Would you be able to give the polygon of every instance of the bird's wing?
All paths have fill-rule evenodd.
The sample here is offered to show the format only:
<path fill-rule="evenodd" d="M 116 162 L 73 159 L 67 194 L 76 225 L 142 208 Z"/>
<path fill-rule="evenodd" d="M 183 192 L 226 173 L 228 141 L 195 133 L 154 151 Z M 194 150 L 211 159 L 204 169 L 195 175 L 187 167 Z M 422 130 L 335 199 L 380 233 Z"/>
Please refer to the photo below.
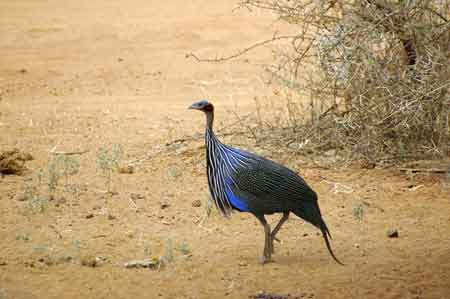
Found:
<path fill-rule="evenodd" d="M 234 179 L 235 184 L 233 189 L 233 193 L 240 198 L 246 201 L 250 209 L 258 212 L 269 213 L 280 212 L 290 210 L 291 206 L 295 206 L 300 201 L 317 201 L 316 193 L 311 189 L 301 177 L 291 170 L 277 163 L 261 157 L 257 157 L 235 170 Z"/>

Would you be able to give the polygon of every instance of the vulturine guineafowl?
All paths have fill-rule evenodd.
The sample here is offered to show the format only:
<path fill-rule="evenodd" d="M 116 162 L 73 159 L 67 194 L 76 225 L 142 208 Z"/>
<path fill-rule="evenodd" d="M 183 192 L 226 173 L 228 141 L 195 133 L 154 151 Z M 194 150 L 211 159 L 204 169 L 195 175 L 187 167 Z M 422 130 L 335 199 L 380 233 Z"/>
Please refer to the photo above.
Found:
<path fill-rule="evenodd" d="M 317 195 L 307 184 L 304 179 L 291 170 L 277 163 L 252 153 L 231 147 L 221 143 L 213 132 L 214 106 L 206 100 L 202 100 L 193 104 L 188 108 L 203 111 L 206 115 L 207 120 L 205 137 L 206 147 L 207 173 L 209 189 L 215 204 L 223 216 L 230 216 L 233 210 L 252 213 L 264 227 L 265 237 L 265 243 L 261 263 L 269 262 L 274 251 L 273 241 L 277 240 L 276 236 L 291 212 L 320 229 L 330 254 L 337 263 L 342 264 L 336 257 L 331 248 L 328 237 L 332 238 L 322 217 L 317 200 Z M 271 231 L 270 227 L 265 218 L 265 214 L 284 213 L 276 227 Z"/>

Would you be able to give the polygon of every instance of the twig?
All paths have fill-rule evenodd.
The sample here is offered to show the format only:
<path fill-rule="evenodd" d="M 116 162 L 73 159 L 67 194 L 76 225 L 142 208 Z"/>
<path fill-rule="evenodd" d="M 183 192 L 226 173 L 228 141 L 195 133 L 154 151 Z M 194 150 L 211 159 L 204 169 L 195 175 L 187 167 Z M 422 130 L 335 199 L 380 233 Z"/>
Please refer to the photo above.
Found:
<path fill-rule="evenodd" d="M 450 173 L 450 169 L 446 169 L 430 168 L 431 169 L 423 168 L 400 168 L 399 170 L 403 172 L 418 173 L 418 172 L 435 173 Z"/>
<path fill-rule="evenodd" d="M 270 39 L 255 43 L 252 45 L 236 53 L 229 56 L 225 56 L 218 58 L 199 58 L 196 54 L 192 53 L 189 53 L 184 57 L 189 58 L 193 58 L 198 62 L 210 62 L 208 63 L 215 62 L 222 62 L 230 60 L 238 57 L 254 49 L 281 39 L 291 39 L 297 37 L 296 35 L 292 35 L 278 36 L 275 35 Z"/>
<path fill-rule="evenodd" d="M 77 151 L 68 152 L 62 151 L 56 151 L 56 146 L 49 151 L 50 154 L 57 155 L 80 155 L 89 152 L 89 150 Z"/>

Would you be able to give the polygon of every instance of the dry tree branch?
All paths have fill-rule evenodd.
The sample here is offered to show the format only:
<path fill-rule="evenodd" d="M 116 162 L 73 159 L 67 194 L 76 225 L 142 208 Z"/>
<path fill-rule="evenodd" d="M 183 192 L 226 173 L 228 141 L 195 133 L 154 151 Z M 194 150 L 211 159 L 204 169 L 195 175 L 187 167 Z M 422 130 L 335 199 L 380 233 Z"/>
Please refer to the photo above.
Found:
<path fill-rule="evenodd" d="M 218 63 L 227 61 L 241 56 L 255 49 L 265 45 L 268 44 L 272 43 L 279 40 L 286 39 L 292 39 L 296 37 L 296 35 L 292 35 L 278 36 L 274 35 L 271 39 L 266 40 L 252 44 L 252 45 L 229 56 L 226 56 L 218 58 L 199 58 L 196 54 L 192 53 L 185 54 L 185 58 L 193 58 L 198 62 Z"/>

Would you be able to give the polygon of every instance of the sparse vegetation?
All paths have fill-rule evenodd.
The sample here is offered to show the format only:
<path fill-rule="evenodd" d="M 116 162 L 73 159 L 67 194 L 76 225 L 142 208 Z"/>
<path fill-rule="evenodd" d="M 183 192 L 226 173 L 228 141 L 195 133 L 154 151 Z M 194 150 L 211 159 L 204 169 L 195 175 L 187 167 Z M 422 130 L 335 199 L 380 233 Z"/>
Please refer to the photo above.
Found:
<path fill-rule="evenodd" d="M 105 187 L 107 192 L 110 193 L 112 192 L 111 188 L 112 180 L 112 175 L 113 171 L 117 169 L 123 154 L 123 147 L 119 144 L 114 144 L 111 149 L 103 148 L 100 149 L 97 154 L 97 168 L 105 180 Z"/>
<path fill-rule="evenodd" d="M 278 51 L 274 51 L 275 64 L 266 66 L 269 82 L 277 82 L 283 87 L 274 93 L 286 100 L 285 115 L 279 124 L 272 125 L 270 120 L 259 121 L 251 133 L 255 136 L 255 131 L 264 137 L 269 132 L 275 143 L 302 144 L 302 148 L 322 152 L 335 148 L 345 159 L 361 159 L 371 163 L 393 160 L 423 157 L 441 158 L 450 155 L 450 70 L 448 66 L 450 47 L 450 2 L 429 0 L 403 1 L 370 0 L 364 1 L 323 1 L 241 0 L 241 7 L 269 10 L 278 15 L 280 20 L 296 26 L 299 33 L 291 36 L 274 36 L 269 42 L 279 42 Z M 211 61 L 223 61 L 240 56 L 232 55 Z"/>
<path fill-rule="evenodd" d="M 310 107 L 308 98 L 318 98 L 312 91 L 306 98 L 293 83 L 265 85 L 266 79 L 283 80 L 269 72 L 262 76 L 261 66 L 273 62 L 268 54 L 274 44 L 249 52 L 232 63 L 202 64 L 180 57 L 181 51 L 194 51 L 210 57 L 242 48 L 243 43 L 271 38 L 273 28 L 284 30 L 287 26 L 278 24 L 267 10 L 232 11 L 237 1 L 179 2 L 174 5 L 152 1 L 138 1 L 125 6 L 117 1 L 90 1 L 89 6 L 61 1 L 6 1 L 1 5 L 3 14 L 0 81 L 0 153 L 13 148 L 32 153 L 34 160 L 16 164 L 24 170 L 10 175 L 0 170 L 0 234 L 2 238 L 0 262 L 0 298 L 91 297 L 219 298 L 280 297 L 322 298 L 447 297 L 450 266 L 448 251 L 450 180 L 445 174 L 417 172 L 421 165 L 401 166 L 413 170 L 405 172 L 388 170 L 330 169 L 311 167 L 311 161 L 345 155 L 349 150 L 321 148 L 316 138 L 326 139 L 325 133 L 308 138 L 304 133 L 318 106 Z M 264 238 L 256 219 L 245 213 L 235 213 L 230 220 L 222 218 L 208 197 L 205 168 L 204 118 L 184 108 L 197 98 L 209 98 L 221 112 L 215 123 L 222 141 L 287 164 L 302 174 L 317 192 L 333 238 L 331 242 L 336 254 L 348 266 L 340 268 L 331 261 L 315 228 L 293 217 L 284 226 L 275 245 L 275 263 L 262 267 L 256 259 L 259 249 L 253 246 Z M 122 144 L 124 150 L 118 168 L 109 165 L 105 174 L 98 164 L 100 148 L 105 149 L 110 160 L 114 143 Z M 274 59 L 290 48 L 289 39 L 278 39 L 281 48 L 274 50 Z M 67 172 L 63 155 L 79 163 L 77 173 Z M 351 212 L 359 203 L 363 203 L 364 217 L 361 223 Z M 29 33 L 33 27 L 51 28 L 63 25 L 62 30 Z M 386 233 L 388 228 L 398 229 L 400 239 L 388 239 Z M 304 84 L 299 77 L 311 73 L 304 66 L 295 83 Z M 273 229 L 280 215 L 270 215 L 268 219 Z M 445 169 L 440 160 L 433 169 Z M 325 6 L 331 1 L 319 1 Z M 299 33 L 294 25 L 293 35 Z"/>
<path fill-rule="evenodd" d="M 165 245 L 164 254 L 161 258 L 161 259 L 163 262 L 164 263 L 170 263 L 174 261 L 174 251 L 172 239 L 170 239 L 170 238 L 166 240 Z"/>
<path fill-rule="evenodd" d="M 33 213 L 43 213 L 48 205 L 48 197 L 42 195 L 40 188 L 42 183 L 43 177 L 43 171 L 39 170 L 35 176 L 30 177 L 25 180 L 25 185 L 24 198 L 27 202 L 28 206 Z"/>
<path fill-rule="evenodd" d="M 180 243 L 182 244 L 179 244 L 177 249 L 181 254 L 186 255 L 190 254 L 191 251 L 188 244 L 184 242 Z"/>
<path fill-rule="evenodd" d="M 57 196 L 59 191 L 58 188 L 61 179 L 64 179 L 63 191 L 73 194 L 78 199 L 78 193 L 79 187 L 75 185 L 70 183 L 70 177 L 74 176 L 79 173 L 80 164 L 78 160 L 73 157 L 60 154 L 56 154 L 50 156 L 48 167 L 48 184 L 49 194 L 50 198 L 55 199 Z"/>

